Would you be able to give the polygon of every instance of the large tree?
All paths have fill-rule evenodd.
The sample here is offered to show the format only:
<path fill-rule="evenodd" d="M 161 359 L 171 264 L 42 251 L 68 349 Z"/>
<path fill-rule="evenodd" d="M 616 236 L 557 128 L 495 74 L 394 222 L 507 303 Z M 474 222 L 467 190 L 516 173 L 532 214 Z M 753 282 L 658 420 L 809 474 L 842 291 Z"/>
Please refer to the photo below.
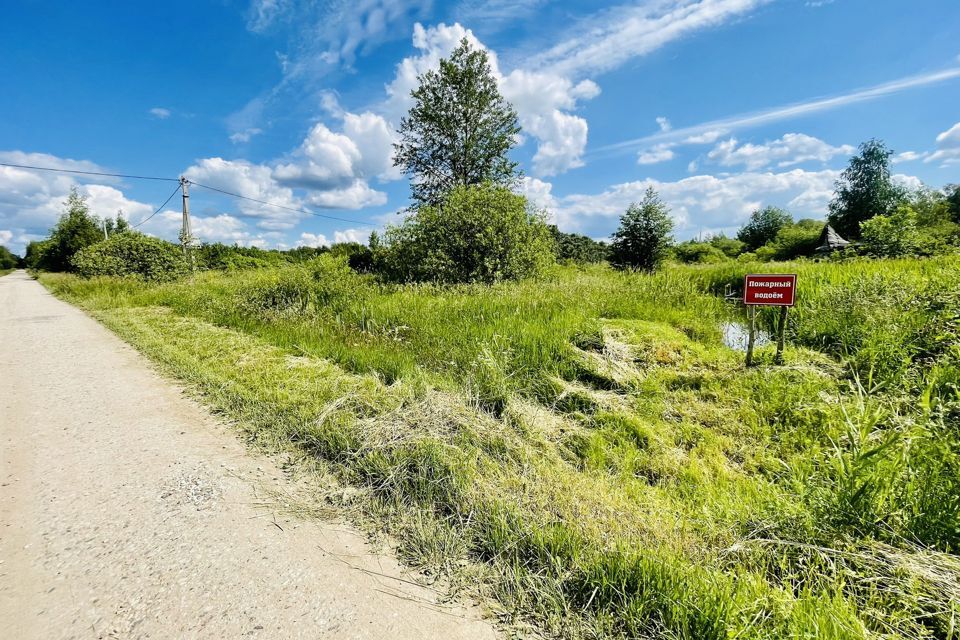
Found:
<path fill-rule="evenodd" d="M 419 85 L 412 93 L 414 104 L 407 116 L 402 119 L 399 131 L 400 140 L 395 146 L 394 164 L 411 176 L 412 198 L 417 205 L 439 205 L 454 187 L 486 183 L 509 187 L 516 181 L 518 165 L 508 158 L 508 153 L 515 144 L 520 130 L 516 112 L 500 93 L 485 51 L 473 49 L 465 37 L 448 59 L 441 59 L 439 69 L 429 71 L 419 77 Z"/>
<path fill-rule="evenodd" d="M 773 240 L 781 229 L 793 223 L 792 215 L 782 209 L 770 205 L 764 208 L 754 211 L 746 224 L 738 231 L 737 239 L 744 243 L 748 251 L 753 251 Z"/>
<path fill-rule="evenodd" d="M 845 237 L 852 238 L 860 238 L 860 224 L 876 215 L 890 215 L 905 199 L 905 191 L 893 183 L 890 171 L 890 159 L 893 153 L 881 140 L 872 139 L 860 145 L 858 154 L 851 158 L 849 165 L 835 184 L 835 195 L 829 207 L 828 221 L 838 233 Z"/>
<path fill-rule="evenodd" d="M 73 187 L 64 203 L 65 211 L 51 232 L 51 236 L 46 242 L 39 260 L 39 267 L 51 271 L 67 271 L 74 270 L 70 260 L 80 250 L 103 240 L 103 233 L 98 219 L 91 214 L 85 198 Z"/>
<path fill-rule="evenodd" d="M 610 261 L 615 267 L 623 269 L 639 269 L 649 271 L 654 271 L 668 255 L 673 242 L 672 235 L 673 224 L 668 207 L 662 202 L 654 188 L 648 187 L 643 200 L 638 204 L 632 203 L 620 220 L 620 226 L 614 234 L 610 250 Z"/>

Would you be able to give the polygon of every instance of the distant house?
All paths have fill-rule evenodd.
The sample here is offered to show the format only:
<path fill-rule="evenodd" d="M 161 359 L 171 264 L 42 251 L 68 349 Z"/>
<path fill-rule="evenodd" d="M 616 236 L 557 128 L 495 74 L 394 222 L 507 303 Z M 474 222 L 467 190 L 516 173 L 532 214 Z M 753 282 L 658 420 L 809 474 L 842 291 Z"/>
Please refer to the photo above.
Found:
<path fill-rule="evenodd" d="M 851 245 L 849 241 L 843 238 L 827 223 L 822 231 L 815 254 L 820 255 L 831 253 L 835 251 L 841 250 Z"/>

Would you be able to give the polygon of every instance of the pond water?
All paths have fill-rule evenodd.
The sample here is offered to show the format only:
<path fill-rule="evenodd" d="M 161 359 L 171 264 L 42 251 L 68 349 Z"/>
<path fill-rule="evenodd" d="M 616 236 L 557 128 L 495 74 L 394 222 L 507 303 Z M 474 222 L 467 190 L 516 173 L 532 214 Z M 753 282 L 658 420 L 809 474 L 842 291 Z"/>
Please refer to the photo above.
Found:
<path fill-rule="evenodd" d="M 724 344 L 730 348 L 740 351 L 745 352 L 747 349 L 749 338 L 749 325 L 739 322 L 726 322 L 721 326 Z M 758 328 L 756 334 L 755 349 L 771 343 L 771 337 L 769 333 Z"/>

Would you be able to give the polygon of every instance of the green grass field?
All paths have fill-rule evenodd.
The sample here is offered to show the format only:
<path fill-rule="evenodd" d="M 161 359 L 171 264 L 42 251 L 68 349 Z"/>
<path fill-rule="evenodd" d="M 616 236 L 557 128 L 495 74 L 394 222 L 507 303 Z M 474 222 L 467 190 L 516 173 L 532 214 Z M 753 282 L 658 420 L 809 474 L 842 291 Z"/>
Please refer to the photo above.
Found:
<path fill-rule="evenodd" d="M 454 584 L 477 583 L 509 623 L 533 624 L 547 634 L 575 638 L 955 638 L 960 610 L 960 293 L 960 263 L 954 259 L 671 267 L 655 275 L 617 273 L 606 268 L 561 267 L 542 280 L 485 287 L 385 286 L 325 256 L 302 267 L 203 274 L 169 285 L 46 274 L 40 280 L 56 294 L 83 307 L 237 423 L 257 442 L 273 451 L 292 447 L 356 488 L 365 514 L 395 538 L 403 559 Z M 723 345 L 721 325 L 743 320 L 743 312 L 716 295 L 753 270 L 799 273 L 798 307 L 792 312 L 786 366 L 772 367 L 772 347 L 760 351 L 760 366 L 746 370 L 740 353 Z"/>

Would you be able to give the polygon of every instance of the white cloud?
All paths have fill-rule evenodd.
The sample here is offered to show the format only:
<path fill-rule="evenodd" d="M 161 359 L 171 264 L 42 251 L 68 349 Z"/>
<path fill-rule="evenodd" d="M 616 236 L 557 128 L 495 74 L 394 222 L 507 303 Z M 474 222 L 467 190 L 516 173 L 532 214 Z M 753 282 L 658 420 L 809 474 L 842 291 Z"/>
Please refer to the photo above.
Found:
<path fill-rule="evenodd" d="M 923 181 L 916 177 L 904 174 L 895 174 L 891 176 L 891 180 L 895 183 L 905 188 L 910 191 L 916 191 L 924 187 Z"/>
<path fill-rule="evenodd" d="M 728 133 L 728 131 L 724 129 L 713 129 L 715 130 L 704 131 L 703 133 L 692 135 L 682 141 L 686 144 L 711 144 L 717 141 L 719 138 Z"/>
<path fill-rule="evenodd" d="M 738 146 L 738 142 L 734 137 L 718 144 L 707 154 L 707 158 L 722 166 L 733 166 L 742 165 L 748 170 L 760 169 L 773 164 L 781 168 L 811 161 L 824 163 L 839 155 L 850 155 L 855 152 L 855 148 L 849 145 L 833 146 L 817 138 L 808 135 L 796 133 L 788 133 L 779 139 L 758 145 L 747 143 Z"/>
<path fill-rule="evenodd" d="M 892 158 L 892 162 L 896 164 L 904 162 L 911 162 L 923 159 L 929 155 L 927 152 L 906 151 L 898 154 Z"/>
<path fill-rule="evenodd" d="M 368 206 L 377 206 L 386 203 L 386 194 L 371 188 L 368 181 L 375 178 L 384 181 L 397 179 L 402 176 L 392 163 L 394 133 L 382 116 L 368 112 L 357 114 L 343 112 L 343 132 L 335 132 L 321 122 L 312 127 L 299 149 L 274 168 L 273 177 L 280 185 L 308 189 L 306 200 L 311 204 L 327 208 L 359 209 Z"/>
<path fill-rule="evenodd" d="M 554 212 L 560 226 L 566 230 L 580 230 L 600 224 L 609 233 L 614 229 L 616 220 L 632 202 L 641 200 L 647 188 L 652 186 L 670 207 L 677 225 L 677 235 L 682 237 L 700 229 L 727 229 L 739 227 L 755 209 L 767 204 L 783 205 L 797 217 L 824 218 L 839 171 L 832 170 L 810 171 L 795 169 L 785 172 L 747 172 L 730 176 L 697 175 L 675 181 L 660 181 L 651 179 L 614 185 L 599 193 L 569 195 L 556 200 Z"/>
<path fill-rule="evenodd" d="M 357 229 L 348 229 L 344 230 L 335 230 L 332 243 L 324 233 L 316 234 L 304 231 L 294 245 L 298 247 L 304 246 L 309 247 L 328 247 L 335 243 L 341 243 L 354 242 L 362 244 L 366 244 L 370 235 L 370 231 Z"/>
<path fill-rule="evenodd" d="M 551 211 L 555 209 L 557 205 L 557 200 L 552 194 L 553 184 L 533 177 L 525 176 L 521 180 L 519 187 L 519 192 L 526 197 L 531 204 L 536 208 Z"/>
<path fill-rule="evenodd" d="M 358 179 L 343 187 L 321 191 L 311 192 L 307 198 L 308 204 L 321 208 L 340 209 L 358 209 L 371 206 L 380 206 L 386 204 L 387 198 L 385 193 L 372 189 L 367 183 Z"/>
<path fill-rule="evenodd" d="M 298 247 L 328 247 L 331 243 L 324 234 L 315 234 L 307 232 L 303 232 L 295 244 Z"/>
<path fill-rule="evenodd" d="M 925 162 L 934 162 L 939 161 L 946 165 L 960 163 L 960 121 L 947 130 L 939 134 L 936 139 L 936 143 L 937 149 L 926 157 Z"/>
<path fill-rule="evenodd" d="M 0 227 L 10 232 L 10 249 L 21 255 L 26 242 L 45 236 L 63 212 L 64 202 L 73 186 L 86 197 L 92 213 L 98 216 L 115 216 L 121 208 L 127 218 L 135 221 L 149 214 L 153 209 L 150 205 L 128 198 L 119 187 L 116 179 L 99 176 L 95 177 L 55 173 L 0 166 Z M 62 158 L 48 154 L 1 151 L 0 160 L 7 163 L 86 171 L 105 171 L 106 169 L 92 162 Z"/>
<path fill-rule="evenodd" d="M 566 77 L 577 77 L 611 70 L 635 57 L 645 55 L 667 44 L 699 30 L 718 26 L 728 21 L 745 15 L 770 0 L 663 0 L 634 6 L 623 6 L 601 12 L 591 19 L 578 22 L 573 35 L 531 60 L 530 67 Z"/>
<path fill-rule="evenodd" d="M 153 116 L 158 119 L 165 119 L 169 118 L 173 113 L 168 109 L 160 107 L 154 107 L 149 110 L 149 113 Z"/>
<path fill-rule="evenodd" d="M 354 243 L 366 244 L 370 234 L 370 230 L 350 229 L 338 230 L 334 232 L 334 242 L 339 243 L 356 242 Z"/>
<path fill-rule="evenodd" d="M 658 126 L 662 132 L 667 132 L 671 130 L 672 126 L 668 118 L 661 116 L 656 118 L 656 122 Z"/>
<path fill-rule="evenodd" d="M 278 183 L 274 178 L 272 169 L 268 166 L 253 163 L 243 160 L 230 161 L 215 157 L 203 159 L 186 170 L 184 175 L 192 181 L 241 195 L 245 197 L 269 202 L 292 208 L 302 208 L 302 202 L 296 197 L 291 189 Z M 258 219 L 258 226 L 265 229 L 288 229 L 296 225 L 304 215 L 293 211 L 264 205 L 246 200 L 237 200 L 237 205 L 242 215 Z"/>
<path fill-rule="evenodd" d="M 671 160 L 675 157 L 675 153 L 671 148 L 675 145 L 669 144 L 660 144 L 651 148 L 640 151 L 637 158 L 637 163 L 641 165 L 648 165 L 655 164 Z"/>
<path fill-rule="evenodd" d="M 625 141 L 598 148 L 596 151 L 605 151 L 649 145 L 653 143 L 686 139 L 690 140 L 716 130 L 730 131 L 762 125 L 838 108 L 856 103 L 870 100 L 916 88 L 940 83 L 960 78 L 960 66 L 936 72 L 926 73 L 910 76 L 864 89 L 826 98 L 821 98 L 739 115 Z"/>
<path fill-rule="evenodd" d="M 7 229 L 0 229 L 0 245 L 7 245 L 12 240 L 13 236 L 13 232 Z"/>
<path fill-rule="evenodd" d="M 245 143 L 250 141 L 253 137 L 262 133 L 262 129 L 256 127 L 252 127 L 234 133 L 229 136 L 230 141 L 236 143 Z"/>

